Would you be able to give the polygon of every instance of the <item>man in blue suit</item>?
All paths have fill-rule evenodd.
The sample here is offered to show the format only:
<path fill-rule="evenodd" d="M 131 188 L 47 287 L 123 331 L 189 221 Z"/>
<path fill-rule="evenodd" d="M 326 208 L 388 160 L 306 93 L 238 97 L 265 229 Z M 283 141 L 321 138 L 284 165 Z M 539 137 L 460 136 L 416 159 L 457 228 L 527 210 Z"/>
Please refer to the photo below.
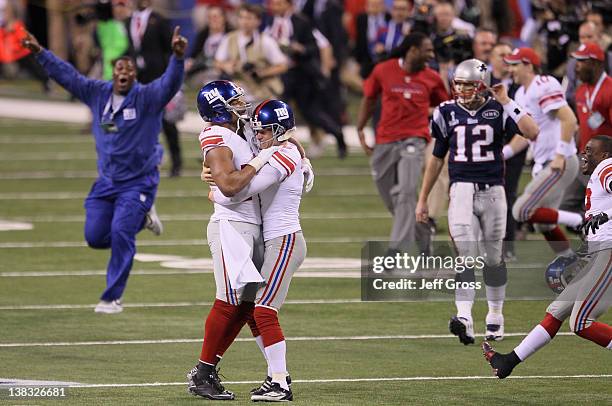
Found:
<path fill-rule="evenodd" d="M 92 128 L 96 146 L 98 175 L 85 201 L 86 216 L 85 225 L 85 239 L 90 247 L 100 249 L 112 249 L 107 269 L 106 288 L 95 311 L 99 313 L 118 313 L 123 310 L 121 300 L 132 265 L 136 249 L 136 234 L 145 227 L 159 235 L 162 229 L 153 205 L 160 180 L 158 166 L 161 162 L 163 150 L 158 140 L 164 107 L 180 88 L 183 81 L 184 63 L 183 57 L 187 46 L 187 40 L 179 34 L 179 27 L 175 27 L 171 43 L 173 55 L 165 72 L 160 78 L 146 85 L 136 82 L 136 65 L 130 57 L 122 57 L 114 62 L 112 81 L 91 80 L 79 74 L 74 67 L 40 46 L 39 42 L 27 32 L 22 44 L 32 51 L 38 61 L 51 77 L 75 97 L 87 105 L 91 110 L 93 119 Z"/>

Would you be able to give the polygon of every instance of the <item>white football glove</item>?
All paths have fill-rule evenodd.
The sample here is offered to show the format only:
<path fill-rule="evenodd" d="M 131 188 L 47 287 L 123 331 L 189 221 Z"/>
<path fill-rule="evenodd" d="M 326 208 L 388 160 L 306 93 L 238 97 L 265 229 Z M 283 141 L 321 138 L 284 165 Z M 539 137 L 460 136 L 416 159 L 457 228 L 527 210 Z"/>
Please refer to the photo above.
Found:
<path fill-rule="evenodd" d="M 272 147 L 261 150 L 258 155 L 249 162 L 248 161 L 248 165 L 254 167 L 257 172 L 270 160 L 273 154 L 277 151 L 283 147 L 281 146 L 272 146 Z"/>
<path fill-rule="evenodd" d="M 311 163 L 308 158 L 304 157 L 302 160 L 302 174 L 303 172 L 305 182 L 304 187 L 304 192 L 307 193 L 311 191 L 314 185 L 315 174 Z"/>

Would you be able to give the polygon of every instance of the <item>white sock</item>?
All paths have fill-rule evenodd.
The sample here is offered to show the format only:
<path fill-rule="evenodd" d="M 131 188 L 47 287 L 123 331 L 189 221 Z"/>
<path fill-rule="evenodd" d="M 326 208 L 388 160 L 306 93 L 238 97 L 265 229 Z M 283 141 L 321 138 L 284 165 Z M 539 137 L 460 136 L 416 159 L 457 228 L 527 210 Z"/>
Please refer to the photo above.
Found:
<path fill-rule="evenodd" d="M 475 289 L 456 289 L 455 294 L 455 302 L 457 310 L 457 316 L 472 320 L 472 312 L 471 312 L 475 296 Z"/>
<path fill-rule="evenodd" d="M 286 379 L 287 374 L 286 361 L 286 343 L 284 340 L 264 348 L 266 353 L 271 372 L 272 381 L 279 383 L 281 387 L 287 390 L 289 389 Z"/>
<path fill-rule="evenodd" d="M 268 360 L 263 342 L 263 339 L 261 335 L 258 336 L 254 338 L 257 344 L 263 355 L 267 365 L 267 376 L 271 376 L 271 371 L 270 366 Z"/>
<path fill-rule="evenodd" d="M 502 315 L 504 300 L 505 298 L 506 284 L 494 287 L 492 286 L 485 285 L 487 301 L 488 301 L 488 309 L 489 314 Z"/>
<path fill-rule="evenodd" d="M 518 357 L 523 361 L 551 341 L 551 337 L 544 327 L 543 328 L 539 323 L 521 342 L 514 350 Z"/>
<path fill-rule="evenodd" d="M 577 213 L 562 210 L 558 210 L 558 223 L 560 224 L 567 225 L 572 227 L 576 227 L 582 224 L 583 219 L 581 215 Z"/>
<path fill-rule="evenodd" d="M 610 350 L 612 350 L 612 339 L 606 348 Z"/>

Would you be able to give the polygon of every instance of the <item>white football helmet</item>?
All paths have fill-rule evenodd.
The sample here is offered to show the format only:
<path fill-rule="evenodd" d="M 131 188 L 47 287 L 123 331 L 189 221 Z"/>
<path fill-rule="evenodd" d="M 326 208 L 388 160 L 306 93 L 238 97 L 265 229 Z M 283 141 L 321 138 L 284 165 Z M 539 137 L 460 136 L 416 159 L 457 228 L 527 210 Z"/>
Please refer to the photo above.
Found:
<path fill-rule="evenodd" d="M 490 85 L 490 73 L 486 64 L 478 59 L 469 59 L 460 63 L 456 68 L 453 77 L 453 96 L 462 104 L 471 104 L 475 99 L 486 96 L 487 89 Z"/>

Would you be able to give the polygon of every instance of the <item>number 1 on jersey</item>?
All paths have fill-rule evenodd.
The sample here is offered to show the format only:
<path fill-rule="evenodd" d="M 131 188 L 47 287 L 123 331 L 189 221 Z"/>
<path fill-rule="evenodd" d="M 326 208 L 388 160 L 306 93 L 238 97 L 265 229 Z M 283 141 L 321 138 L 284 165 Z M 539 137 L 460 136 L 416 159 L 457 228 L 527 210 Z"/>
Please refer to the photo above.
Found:
<path fill-rule="evenodd" d="M 472 162 L 486 162 L 495 160 L 493 151 L 486 151 L 483 155 L 483 148 L 492 144 L 494 140 L 494 131 L 492 127 L 488 125 L 477 125 L 472 128 L 471 135 L 475 138 L 480 136 L 484 136 L 484 139 L 476 139 L 472 144 Z M 469 160 L 466 154 L 466 126 L 462 125 L 463 126 L 456 126 L 454 129 L 456 136 L 456 143 L 457 147 L 454 159 L 455 162 L 468 162 Z"/>

